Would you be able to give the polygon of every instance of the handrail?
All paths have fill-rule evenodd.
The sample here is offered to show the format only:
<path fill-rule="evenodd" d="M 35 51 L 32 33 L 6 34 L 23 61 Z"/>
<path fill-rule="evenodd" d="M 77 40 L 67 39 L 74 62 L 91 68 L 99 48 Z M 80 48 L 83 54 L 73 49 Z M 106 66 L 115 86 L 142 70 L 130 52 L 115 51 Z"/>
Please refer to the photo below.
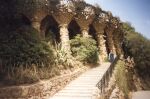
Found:
<path fill-rule="evenodd" d="M 105 89 L 108 85 L 108 83 L 110 79 L 112 76 L 115 65 L 118 59 L 118 57 L 116 57 L 113 63 L 111 63 L 110 67 L 109 67 L 102 77 L 102 79 L 96 84 L 96 88 L 97 86 L 100 91 L 100 95 L 101 94 L 105 92 Z"/>

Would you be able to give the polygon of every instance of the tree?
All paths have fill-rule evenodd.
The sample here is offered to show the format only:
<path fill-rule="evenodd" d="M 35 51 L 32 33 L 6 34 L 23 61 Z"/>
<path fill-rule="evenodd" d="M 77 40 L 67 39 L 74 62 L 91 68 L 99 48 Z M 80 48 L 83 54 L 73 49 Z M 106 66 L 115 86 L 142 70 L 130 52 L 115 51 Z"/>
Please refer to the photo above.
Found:
<path fill-rule="evenodd" d="M 123 29 L 126 34 L 124 44 L 124 51 L 126 51 L 126 56 L 132 56 L 134 58 L 135 64 L 135 69 L 142 75 L 150 75 L 150 71 L 148 71 L 150 68 L 150 40 L 149 40 L 139 33 L 135 31 L 135 30 L 131 25 L 130 23 L 123 23 Z"/>

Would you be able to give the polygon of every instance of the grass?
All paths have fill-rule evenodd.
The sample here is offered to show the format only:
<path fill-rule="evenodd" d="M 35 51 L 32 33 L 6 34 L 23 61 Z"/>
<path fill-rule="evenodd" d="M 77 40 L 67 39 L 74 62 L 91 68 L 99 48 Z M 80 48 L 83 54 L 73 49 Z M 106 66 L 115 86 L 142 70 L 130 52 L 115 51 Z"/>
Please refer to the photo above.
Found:
<path fill-rule="evenodd" d="M 11 67 L 8 71 L 7 73 L 3 74 L 1 74 L 1 79 L 0 83 L 5 86 L 5 85 L 8 86 L 13 85 L 28 84 L 34 83 L 39 81 L 43 79 L 47 79 L 57 76 L 55 75 L 60 75 L 60 69 L 58 69 L 58 66 L 48 67 L 42 67 L 40 68 L 34 65 L 31 66 L 26 68 L 24 66 L 16 67 Z"/>

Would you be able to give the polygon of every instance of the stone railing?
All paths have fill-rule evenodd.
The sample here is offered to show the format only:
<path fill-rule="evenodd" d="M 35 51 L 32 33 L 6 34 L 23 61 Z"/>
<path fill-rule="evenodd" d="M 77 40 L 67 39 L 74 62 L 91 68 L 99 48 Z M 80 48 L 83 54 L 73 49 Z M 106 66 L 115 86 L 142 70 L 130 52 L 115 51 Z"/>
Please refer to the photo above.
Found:
<path fill-rule="evenodd" d="M 118 57 L 116 57 L 114 61 L 107 70 L 102 77 L 102 79 L 97 83 L 96 88 L 97 86 L 100 91 L 100 95 L 101 94 L 105 93 L 105 88 L 109 86 L 108 85 L 109 81 L 112 76 L 115 65 L 118 59 Z"/>
<path fill-rule="evenodd" d="M 53 78 L 49 80 L 43 81 L 41 81 L 37 83 L 30 85 L 16 86 L 6 87 L 0 88 L 0 99 L 46 99 L 51 96 L 52 96 L 66 85 L 71 81 L 77 77 L 83 72 L 87 69 L 83 68 L 81 69 L 79 69 L 72 73 L 67 74 Z"/>

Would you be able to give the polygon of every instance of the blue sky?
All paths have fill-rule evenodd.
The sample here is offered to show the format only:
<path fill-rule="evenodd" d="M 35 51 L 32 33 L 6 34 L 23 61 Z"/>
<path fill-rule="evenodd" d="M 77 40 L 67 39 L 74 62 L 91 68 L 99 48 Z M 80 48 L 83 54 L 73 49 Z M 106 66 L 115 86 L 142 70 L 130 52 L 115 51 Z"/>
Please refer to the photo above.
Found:
<path fill-rule="evenodd" d="M 122 21 L 127 21 L 131 23 L 134 28 L 135 26 L 136 31 L 142 34 L 146 37 L 150 39 L 150 0 L 84 0 L 88 3 L 92 4 L 96 4 L 96 3 L 100 5 L 101 8 L 107 11 L 111 11 L 112 12 L 114 16 L 119 16 Z"/>

